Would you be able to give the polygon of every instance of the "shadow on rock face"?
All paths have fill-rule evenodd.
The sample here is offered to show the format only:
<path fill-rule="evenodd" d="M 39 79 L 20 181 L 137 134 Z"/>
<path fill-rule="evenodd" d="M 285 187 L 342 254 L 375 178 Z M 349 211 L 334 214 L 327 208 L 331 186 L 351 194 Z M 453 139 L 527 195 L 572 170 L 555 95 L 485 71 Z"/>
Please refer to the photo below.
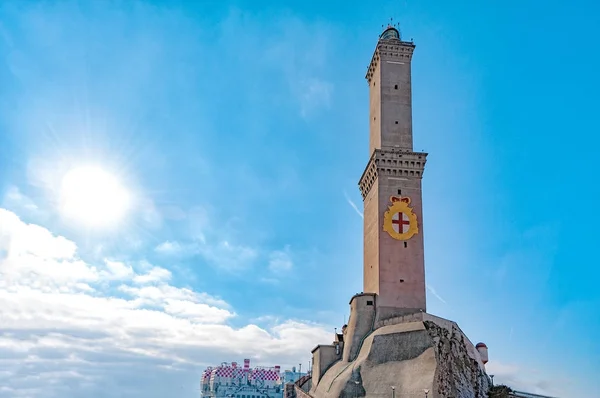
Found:
<path fill-rule="evenodd" d="M 360 366 L 353 370 L 350 378 L 341 392 L 340 398 L 352 398 L 365 397 L 366 393 L 362 383 L 362 378 L 360 372 Z"/>

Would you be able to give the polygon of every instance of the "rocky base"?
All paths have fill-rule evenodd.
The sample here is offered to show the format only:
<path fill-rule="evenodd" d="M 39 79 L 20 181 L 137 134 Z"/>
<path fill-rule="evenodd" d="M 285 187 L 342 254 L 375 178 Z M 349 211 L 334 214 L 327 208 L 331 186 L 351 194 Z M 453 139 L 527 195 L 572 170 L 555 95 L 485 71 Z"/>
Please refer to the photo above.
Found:
<path fill-rule="evenodd" d="M 315 398 L 325 398 L 392 397 L 392 386 L 396 397 L 425 397 L 425 389 L 429 398 L 485 398 L 491 384 L 475 348 L 454 322 L 424 314 L 421 321 L 382 326 L 371 333 L 364 339 L 358 355 L 354 361 L 348 362 L 339 361 L 333 364 L 321 378 L 318 385 L 311 385 L 310 395 Z"/>
<path fill-rule="evenodd" d="M 449 330 L 439 326 L 434 322 L 425 320 L 424 325 L 433 341 L 437 366 L 434 378 L 433 389 L 438 397 L 487 397 L 490 386 L 490 381 L 482 366 L 480 366 L 477 360 L 469 356 L 464 336 L 460 330 L 453 329 Z"/>

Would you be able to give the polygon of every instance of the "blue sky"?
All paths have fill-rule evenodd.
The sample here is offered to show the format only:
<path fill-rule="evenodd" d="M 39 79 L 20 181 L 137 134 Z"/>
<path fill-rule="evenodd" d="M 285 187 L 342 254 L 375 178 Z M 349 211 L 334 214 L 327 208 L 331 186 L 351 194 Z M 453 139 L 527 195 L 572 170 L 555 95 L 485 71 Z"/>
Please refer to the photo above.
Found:
<path fill-rule="evenodd" d="M 473 341 L 486 341 L 490 351 L 489 372 L 512 387 L 562 396 L 600 396 L 595 359 L 599 358 L 600 301 L 596 233 L 599 222 L 596 147 L 599 143 L 597 114 L 600 59 L 596 52 L 600 11 L 594 2 L 422 2 L 383 1 L 377 8 L 356 2 L 175 2 L 5 2 L 0 5 L 0 242 L 0 396 L 105 397 L 118 388 L 125 397 L 163 397 L 176 389 L 181 397 L 197 396 L 199 370 L 205 365 L 251 357 L 254 363 L 288 366 L 308 362 L 312 346 L 330 341 L 333 328 L 342 326 L 351 295 L 362 290 L 362 237 L 361 198 L 356 185 L 368 159 L 368 90 L 363 78 L 381 27 L 392 15 L 417 46 L 413 60 L 413 106 L 415 149 L 430 153 L 423 182 L 428 312 L 456 321 Z M 116 176 L 131 195 L 131 206 L 120 223 L 96 229 L 60 212 L 61 182 L 66 172 L 92 164 Z"/>

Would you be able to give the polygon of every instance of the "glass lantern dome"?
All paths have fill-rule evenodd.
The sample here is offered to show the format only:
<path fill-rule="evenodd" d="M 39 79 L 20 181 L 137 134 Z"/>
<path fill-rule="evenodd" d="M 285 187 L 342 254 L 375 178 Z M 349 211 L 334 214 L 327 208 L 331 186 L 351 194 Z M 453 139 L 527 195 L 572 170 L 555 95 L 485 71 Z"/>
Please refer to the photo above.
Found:
<path fill-rule="evenodd" d="M 385 31 L 381 34 L 380 39 L 385 40 L 393 39 L 400 40 L 400 34 L 398 30 L 394 27 L 392 26 L 388 26 Z"/>

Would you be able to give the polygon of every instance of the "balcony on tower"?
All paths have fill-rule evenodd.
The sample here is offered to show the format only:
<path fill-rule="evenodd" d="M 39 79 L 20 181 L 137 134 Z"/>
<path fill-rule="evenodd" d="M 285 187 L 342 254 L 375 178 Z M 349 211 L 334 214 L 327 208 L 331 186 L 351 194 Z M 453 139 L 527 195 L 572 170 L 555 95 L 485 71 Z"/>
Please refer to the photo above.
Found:
<path fill-rule="evenodd" d="M 367 165 L 359 182 L 359 187 L 364 200 L 378 176 L 383 175 L 400 178 L 422 178 L 426 161 L 427 153 L 421 152 L 411 152 L 394 148 L 388 148 L 384 149 L 376 149 Z"/>

